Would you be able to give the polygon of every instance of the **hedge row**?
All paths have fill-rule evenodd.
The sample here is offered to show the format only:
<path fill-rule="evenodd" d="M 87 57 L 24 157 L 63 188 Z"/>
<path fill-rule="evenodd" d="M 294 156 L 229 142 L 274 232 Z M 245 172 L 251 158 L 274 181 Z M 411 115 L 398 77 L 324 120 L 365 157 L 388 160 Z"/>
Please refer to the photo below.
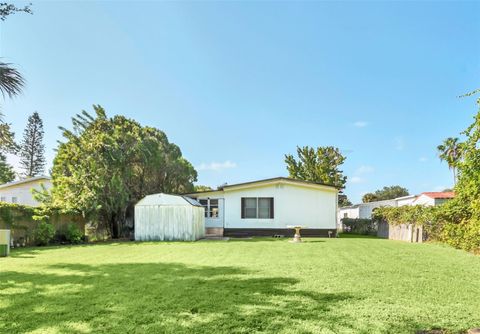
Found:
<path fill-rule="evenodd" d="M 83 218 L 77 213 L 71 212 L 67 212 L 63 210 L 46 206 L 32 207 L 24 205 L 0 202 L 0 228 L 6 228 L 12 230 L 12 238 L 14 246 L 22 246 L 28 244 L 45 245 L 52 242 L 61 243 L 77 243 L 84 239 L 85 224 Z"/>

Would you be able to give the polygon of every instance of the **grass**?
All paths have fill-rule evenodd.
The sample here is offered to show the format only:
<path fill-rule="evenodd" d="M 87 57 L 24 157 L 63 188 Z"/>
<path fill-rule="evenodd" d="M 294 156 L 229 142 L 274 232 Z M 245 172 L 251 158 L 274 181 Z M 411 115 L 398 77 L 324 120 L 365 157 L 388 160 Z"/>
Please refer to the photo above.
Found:
<path fill-rule="evenodd" d="M 439 245 L 425 244 L 411 244 L 380 239 L 360 238 L 308 239 L 302 244 L 293 244 L 284 239 L 263 239 L 181 243 L 119 243 L 64 247 L 37 248 L 14 250 L 9 258 L 0 258 L 0 333 L 295 333 L 412 333 L 436 329 L 451 333 L 461 333 L 472 327 L 480 327 L 480 257 Z"/>

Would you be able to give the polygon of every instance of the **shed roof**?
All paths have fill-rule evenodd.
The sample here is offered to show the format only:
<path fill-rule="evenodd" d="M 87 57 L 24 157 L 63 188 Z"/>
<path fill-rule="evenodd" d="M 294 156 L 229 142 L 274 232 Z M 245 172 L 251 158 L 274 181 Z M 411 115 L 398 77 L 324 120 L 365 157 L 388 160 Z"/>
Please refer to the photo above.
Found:
<path fill-rule="evenodd" d="M 159 193 L 157 194 L 152 194 L 146 196 L 137 203 L 136 206 L 153 206 L 151 205 L 159 206 L 157 205 L 164 206 L 202 206 L 199 202 L 191 198 L 185 196 L 177 195 L 163 194 L 165 193 Z"/>

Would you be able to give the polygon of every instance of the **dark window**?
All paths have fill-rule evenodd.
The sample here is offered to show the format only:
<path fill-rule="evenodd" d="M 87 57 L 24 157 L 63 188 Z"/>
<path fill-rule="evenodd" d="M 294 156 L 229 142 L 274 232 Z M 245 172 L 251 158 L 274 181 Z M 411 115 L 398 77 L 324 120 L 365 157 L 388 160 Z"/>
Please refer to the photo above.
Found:
<path fill-rule="evenodd" d="M 247 219 L 257 219 L 255 218 L 264 219 L 274 219 L 274 202 L 273 198 L 263 198 L 251 197 L 241 198 L 241 204 L 242 208 L 241 217 Z"/>
<path fill-rule="evenodd" d="M 204 207 L 204 214 L 207 219 L 208 215 L 208 200 L 206 199 L 201 199 L 200 201 L 199 199 L 199 203 Z"/>

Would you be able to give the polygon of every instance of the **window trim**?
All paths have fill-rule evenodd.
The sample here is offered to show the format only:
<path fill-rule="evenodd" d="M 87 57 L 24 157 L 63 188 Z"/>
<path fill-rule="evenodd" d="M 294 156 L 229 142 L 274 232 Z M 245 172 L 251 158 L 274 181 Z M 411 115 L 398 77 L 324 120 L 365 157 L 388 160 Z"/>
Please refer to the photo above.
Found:
<path fill-rule="evenodd" d="M 274 219 L 274 197 L 241 197 L 241 219 Z M 269 217 L 259 217 L 259 200 L 261 199 L 268 199 L 269 201 Z M 256 212 L 255 217 L 246 217 L 246 199 L 255 199 L 256 201 Z M 248 208 L 251 209 L 253 208 Z"/>

